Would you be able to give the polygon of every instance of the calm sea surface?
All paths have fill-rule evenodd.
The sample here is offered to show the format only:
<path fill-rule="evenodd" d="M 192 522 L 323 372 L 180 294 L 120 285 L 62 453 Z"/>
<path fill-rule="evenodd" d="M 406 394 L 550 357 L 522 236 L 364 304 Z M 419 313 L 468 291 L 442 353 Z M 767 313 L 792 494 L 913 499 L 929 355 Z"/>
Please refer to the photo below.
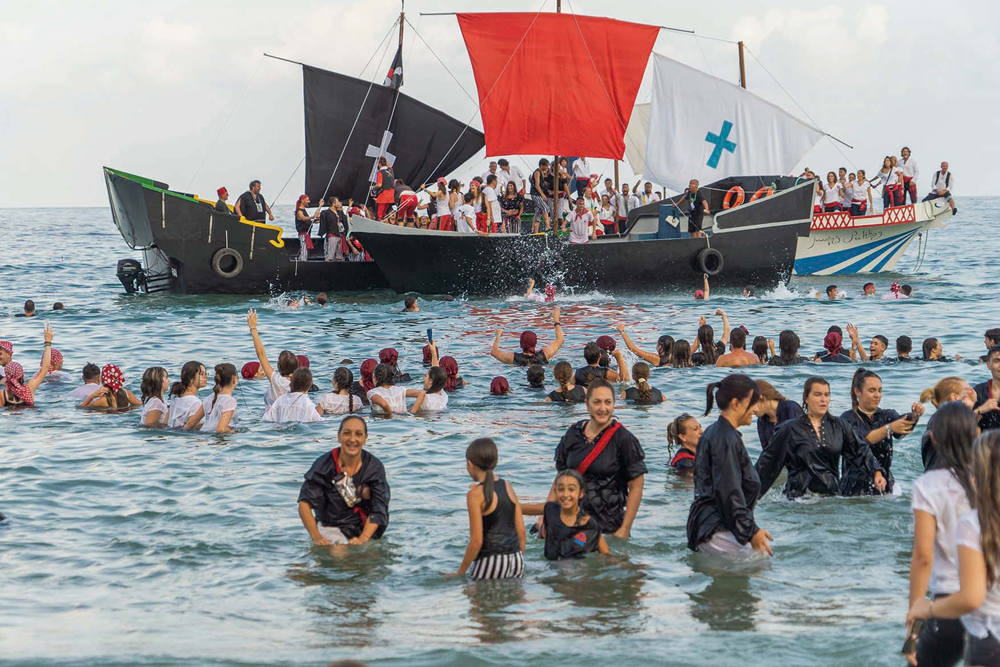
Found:
<path fill-rule="evenodd" d="M 119 364 L 135 393 L 144 368 L 163 364 L 175 380 L 184 361 L 241 364 L 255 357 L 244 317 L 248 308 L 260 309 L 260 332 L 273 361 L 283 347 L 308 355 L 323 390 L 342 358 L 359 363 L 388 345 L 400 348 L 402 369 L 418 377 L 425 330 L 432 327 L 443 353 L 455 355 L 468 382 L 442 415 L 372 420 L 368 448 L 386 464 L 392 489 L 391 522 L 384 538 L 337 558 L 313 547 L 295 512 L 298 487 L 312 460 L 335 444 L 336 420 L 279 429 L 262 423 L 264 382 L 244 382 L 238 391 L 240 432 L 223 436 L 138 429 L 139 413 L 113 415 L 78 410 L 61 398 L 72 385 L 44 384 L 35 410 L 0 410 L 0 510 L 10 518 L 0 526 L 0 659 L 12 664 L 221 665 L 317 665 L 352 656 L 376 665 L 779 665 L 900 666 L 911 537 L 910 488 L 921 471 L 918 439 L 926 422 L 898 445 L 893 470 L 902 490 L 897 497 L 787 501 L 775 489 L 758 504 L 757 521 L 774 535 L 775 558 L 764 564 L 724 572 L 686 549 L 685 523 L 693 486 L 667 472 L 666 424 L 681 411 L 704 411 L 705 384 L 724 375 L 714 369 L 653 370 L 653 381 L 670 399 L 664 407 L 618 409 L 618 417 L 642 440 L 650 473 L 631 541 L 608 540 L 618 559 L 555 564 L 544 561 L 540 542 L 529 539 L 524 582 L 471 584 L 441 576 L 458 567 L 467 540 L 465 446 L 477 436 L 493 436 L 501 449 L 500 474 L 512 481 L 521 499 L 543 499 L 554 474 L 552 452 L 568 425 L 586 414 L 583 408 L 545 404 L 541 393 L 527 389 L 523 372 L 488 358 L 494 329 L 504 328 L 504 346 L 512 349 L 522 328 L 537 329 L 544 344 L 552 339 L 547 308 L 517 298 L 423 302 L 420 314 L 402 314 L 400 298 L 387 292 L 334 298 L 329 307 L 289 310 L 279 298 L 214 296 L 126 296 L 114 276 L 116 259 L 130 256 L 106 209 L 1 210 L 0 338 L 15 341 L 15 360 L 34 370 L 41 354 L 43 321 L 50 321 L 68 370 L 76 374 L 86 362 Z M 749 300 L 720 292 L 708 304 L 691 300 L 691 290 L 669 295 L 562 294 L 566 343 L 558 357 L 582 365 L 582 345 L 624 321 L 637 344 L 651 350 L 662 333 L 693 340 L 699 317 L 722 307 L 755 337 L 794 327 L 808 352 L 819 350 L 828 325 L 855 322 L 865 342 L 875 334 L 941 338 L 946 354 L 978 359 L 986 327 L 999 325 L 996 229 L 1000 199 L 965 199 L 947 231 L 932 231 L 926 261 L 915 276 L 916 244 L 900 262 L 901 275 L 875 278 L 881 294 L 894 278 L 914 285 L 916 299 L 896 302 L 859 298 L 863 277 L 795 278 L 788 287 Z M 923 389 L 949 373 L 982 382 L 988 373 L 976 363 L 882 365 L 886 406 L 905 412 Z M 848 388 L 853 365 L 808 365 L 752 371 L 795 398 L 807 376 L 821 372 L 832 382 L 836 414 L 850 407 Z M 834 281 L 852 297 L 836 303 L 820 302 L 807 293 Z M 489 380 L 506 374 L 515 392 L 505 399 L 488 396 Z M 37 301 L 41 316 L 33 320 L 12 317 L 27 297 Z M 743 434 L 753 459 L 760 453 L 756 430 L 749 426 Z M 56 300 L 66 303 L 64 312 L 49 312 Z"/>

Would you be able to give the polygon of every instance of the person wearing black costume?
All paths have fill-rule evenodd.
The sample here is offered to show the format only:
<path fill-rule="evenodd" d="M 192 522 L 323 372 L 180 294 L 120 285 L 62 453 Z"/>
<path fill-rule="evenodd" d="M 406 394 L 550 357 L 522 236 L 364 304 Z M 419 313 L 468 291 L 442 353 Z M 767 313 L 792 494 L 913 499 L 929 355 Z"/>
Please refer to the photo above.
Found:
<path fill-rule="evenodd" d="M 586 484 L 582 476 L 576 470 L 568 469 L 558 473 L 553 484 L 556 500 L 540 504 L 523 504 L 522 509 L 524 515 L 542 516 L 545 543 L 544 552 L 546 560 L 582 559 L 589 553 L 596 552 L 606 554 L 610 552 L 599 526 L 593 517 L 588 516 L 580 509 Z"/>
<path fill-rule="evenodd" d="M 692 238 L 698 238 L 704 235 L 702 231 L 703 221 L 705 215 L 711 215 L 708 202 L 704 195 L 699 189 L 699 181 L 693 178 L 689 183 L 688 187 L 683 194 L 684 207 L 689 219 L 688 225 L 690 234 Z"/>
<path fill-rule="evenodd" d="M 614 389 L 606 380 L 596 379 L 588 388 L 586 405 L 590 418 L 571 425 L 555 450 L 556 471 L 575 469 L 585 478 L 586 492 L 581 505 L 585 513 L 594 518 L 601 530 L 620 538 L 628 538 L 642 499 L 646 466 L 644 462 L 645 454 L 637 438 L 614 418 Z M 557 500 L 554 486 L 550 491 L 547 501 Z"/>
<path fill-rule="evenodd" d="M 1000 429 L 1000 408 L 998 408 L 998 398 L 1000 398 L 1000 346 L 993 346 L 988 352 L 985 358 L 986 365 L 991 374 L 991 379 L 973 386 L 976 394 L 976 400 L 974 409 L 978 417 L 980 429 L 984 431 L 996 429 Z"/>
<path fill-rule="evenodd" d="M 783 330 L 779 336 L 779 353 L 771 357 L 768 363 L 769 366 L 786 366 L 804 363 L 808 360 L 798 354 L 800 347 L 800 340 L 797 334 L 791 330 Z"/>
<path fill-rule="evenodd" d="M 829 414 L 830 392 L 829 382 L 820 377 L 811 377 L 806 381 L 803 393 L 803 402 L 806 414 L 799 418 L 787 421 L 778 428 L 768 448 L 763 450 L 755 466 L 761 485 L 761 495 L 766 494 L 784 467 L 788 467 L 788 477 L 784 492 L 789 498 L 798 498 L 809 492 L 821 495 L 839 495 L 849 496 L 869 493 L 872 485 L 881 492 L 885 490 L 886 482 L 884 472 L 873 455 L 867 442 L 859 442 L 851 428 L 842 420 Z M 841 477 L 841 465 L 845 473 Z"/>
<path fill-rule="evenodd" d="M 670 366 L 672 359 L 671 353 L 674 343 L 674 338 L 669 335 L 661 335 L 658 339 L 656 345 L 656 353 L 645 352 L 636 346 L 627 333 L 624 324 L 618 323 L 616 327 L 626 345 L 631 352 L 643 360 L 655 367 Z"/>
<path fill-rule="evenodd" d="M 584 358 L 588 365 L 576 369 L 575 376 L 575 384 L 587 388 L 591 382 L 597 379 L 601 379 L 614 382 L 619 380 L 618 372 L 605 365 L 601 365 L 602 351 L 599 345 L 595 342 L 589 342 L 584 349 Z M 616 349 L 613 353 L 619 363 L 619 368 L 624 368 L 624 362 L 621 351 Z"/>
<path fill-rule="evenodd" d="M 328 201 L 328 208 L 321 212 L 319 220 L 318 234 L 323 239 L 324 247 L 324 261 L 344 261 L 346 257 L 344 251 L 346 245 L 342 240 L 346 235 L 348 227 L 348 219 L 338 198 L 332 196 Z"/>
<path fill-rule="evenodd" d="M 709 384 L 706 390 L 707 400 L 706 417 L 713 407 L 713 396 L 721 411 L 719 419 L 705 430 L 698 444 L 694 470 L 695 492 L 687 523 L 688 546 L 691 550 L 711 554 L 740 554 L 755 550 L 761 554 L 774 555 L 769 543 L 772 539 L 770 533 L 756 525 L 753 508 L 761 494 L 761 483 L 752 464 L 738 429 L 751 423 L 755 405 L 760 398 L 759 390 L 751 378 L 743 374 L 730 374 L 718 383 Z"/>
<path fill-rule="evenodd" d="M 537 364 L 546 365 L 557 354 L 563 343 L 564 338 L 560 320 L 560 310 L 557 305 L 551 312 L 556 339 L 545 348 L 537 349 L 537 335 L 532 331 L 528 330 L 521 333 L 519 343 L 522 349 L 520 352 L 511 353 L 500 349 L 499 344 L 500 338 L 503 332 L 499 329 L 496 330 L 491 356 L 501 362 L 523 367 Z"/>
<path fill-rule="evenodd" d="M 582 403 L 586 401 L 586 389 L 575 384 L 574 377 L 574 371 L 571 365 L 568 361 L 562 360 L 557 363 L 553 370 L 553 377 L 559 385 L 558 389 L 551 392 L 547 395 L 546 402 L 552 402 L 575 403 Z"/>
<path fill-rule="evenodd" d="M 361 545 L 370 540 L 381 538 L 387 528 L 389 517 L 390 488 L 386 478 L 385 468 L 380 460 L 363 449 L 368 437 L 367 424 L 361 416 L 351 415 L 341 421 L 337 436 L 340 446 L 320 456 L 305 475 L 298 499 L 299 515 L 315 546 L 329 546 L 335 544 Z"/>
<path fill-rule="evenodd" d="M 261 189 L 261 183 L 258 179 L 250 182 L 248 191 L 244 192 L 238 199 L 234 208 L 234 213 L 252 221 L 263 222 L 266 216 L 272 223 L 274 220 L 274 216 L 264 198 L 260 193 Z"/>
<path fill-rule="evenodd" d="M 754 411 L 757 418 L 757 429 L 762 451 L 768 448 L 777 427 L 788 420 L 801 417 L 803 413 L 801 406 L 793 401 L 788 400 L 766 380 L 755 380 L 761 399 L 754 405 Z"/>
<path fill-rule="evenodd" d="M 921 404 L 929 401 L 937 408 L 954 401 L 962 401 L 969 409 L 973 409 L 976 399 L 976 391 L 963 379 L 956 376 L 950 376 L 941 379 L 931 388 L 924 389 L 920 397 Z M 921 455 L 925 471 L 938 468 L 940 463 L 932 435 L 937 411 L 929 420 L 924 434 L 921 439 Z"/>
<path fill-rule="evenodd" d="M 214 206 L 214 210 L 221 213 L 232 214 L 226 202 L 229 196 L 226 187 L 221 187 L 217 189 L 218 200 Z"/>
<path fill-rule="evenodd" d="M 912 403 L 911 410 L 912 420 L 900 416 L 895 410 L 879 408 L 882 395 L 882 384 L 880 376 L 873 372 L 860 368 L 854 375 L 851 388 L 852 409 L 844 412 L 841 417 L 854 431 L 859 442 L 867 442 L 875 458 L 884 472 L 886 480 L 886 492 L 891 493 L 894 486 L 894 478 L 891 471 L 893 455 L 893 440 L 902 438 L 912 432 L 917 420 L 924 412 L 923 406 L 918 402 Z"/>
<path fill-rule="evenodd" d="M 674 447 L 678 448 L 671 458 L 669 465 L 674 472 L 680 475 L 689 476 L 693 475 L 698 445 L 703 432 L 700 422 L 694 417 L 687 413 L 683 413 L 670 422 L 667 429 L 668 447 L 668 455 Z"/>

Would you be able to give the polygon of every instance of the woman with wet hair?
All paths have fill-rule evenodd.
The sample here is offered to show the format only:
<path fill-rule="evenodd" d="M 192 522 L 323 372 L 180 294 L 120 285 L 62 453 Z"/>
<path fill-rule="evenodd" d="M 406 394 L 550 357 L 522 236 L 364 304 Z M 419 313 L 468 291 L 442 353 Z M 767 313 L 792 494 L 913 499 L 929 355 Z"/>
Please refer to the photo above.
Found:
<path fill-rule="evenodd" d="M 146 369 L 141 379 L 141 401 L 143 406 L 142 410 L 141 425 L 148 427 L 166 426 L 168 419 L 168 408 L 163 396 L 167 394 L 170 385 L 167 369 L 157 366 Z"/>
<path fill-rule="evenodd" d="M 922 360 L 925 361 L 948 362 L 953 361 L 944 355 L 943 347 L 938 338 L 928 338 L 923 341 L 922 348 L 923 355 Z M 954 360 L 958 361 L 963 358 L 959 355 L 955 355 Z"/>
<path fill-rule="evenodd" d="M 373 414 L 382 414 L 390 417 L 394 414 L 406 414 L 406 398 L 416 398 L 425 392 L 395 385 L 393 368 L 385 364 L 378 364 L 374 370 L 373 376 L 374 388 L 368 391 L 368 398 L 371 404 Z"/>
<path fill-rule="evenodd" d="M 269 386 L 265 396 L 265 408 L 270 407 L 278 397 L 289 391 L 292 374 L 298 369 L 298 360 L 295 354 L 289 350 L 283 350 L 278 357 L 277 371 L 271 366 L 266 351 L 258 333 L 258 317 L 255 309 L 248 310 L 247 321 L 253 340 L 255 350 L 260 366 L 269 382 Z"/>
<path fill-rule="evenodd" d="M 575 384 L 575 373 L 571 364 L 564 360 L 557 363 L 553 370 L 553 377 L 559 385 L 559 388 L 549 393 L 546 399 L 547 402 L 582 403 L 586 401 L 586 389 Z"/>
<path fill-rule="evenodd" d="M 939 408 L 950 402 L 960 402 L 970 409 L 974 409 L 976 395 L 974 390 L 966 380 L 956 376 L 951 376 L 940 379 L 934 387 L 923 389 L 919 399 L 921 403 L 931 402 L 935 407 Z M 925 471 L 936 468 L 939 462 L 936 450 L 933 446 L 932 437 L 933 427 L 937 412 L 928 421 L 927 428 L 921 440 L 921 455 Z"/>
<path fill-rule="evenodd" d="M 804 363 L 808 360 L 798 354 L 800 347 L 800 340 L 797 334 L 791 330 L 783 330 L 779 336 L 779 354 L 771 356 L 768 365 L 773 366 L 786 366 Z"/>
<path fill-rule="evenodd" d="M 168 428 L 184 428 L 190 418 L 202 408 L 202 402 L 198 395 L 199 390 L 207 385 L 207 372 L 204 365 L 197 361 L 187 361 L 181 369 L 180 379 L 171 386 L 170 393 L 173 398 L 170 408 L 170 412 L 167 424 Z"/>
<path fill-rule="evenodd" d="M 335 415 L 348 414 L 361 411 L 364 406 L 362 402 L 351 390 L 354 384 L 354 375 L 347 367 L 338 367 L 332 376 L 333 391 L 321 397 L 318 404 L 325 415 Z"/>
<path fill-rule="evenodd" d="M 141 401 L 129 390 L 124 387 L 125 379 L 124 375 L 120 368 L 113 364 L 107 364 L 101 370 L 101 385 L 99 389 L 81 403 L 78 407 L 85 408 L 109 408 L 114 410 L 129 409 L 135 406 L 141 405 Z M 8 379 L 8 389 L 11 383 Z"/>
<path fill-rule="evenodd" d="M 545 385 L 545 371 L 543 366 L 535 364 L 529 367 L 526 373 L 526 380 L 530 389 L 544 389 Z"/>
<path fill-rule="evenodd" d="M 624 324 L 618 322 L 617 329 L 626 345 L 630 351 L 644 361 L 656 367 L 670 366 L 672 360 L 671 355 L 674 342 L 674 337 L 667 335 L 662 335 L 658 338 L 656 346 L 656 353 L 650 353 L 642 350 L 636 346 L 627 333 Z"/>
<path fill-rule="evenodd" d="M 289 391 L 282 395 L 270 406 L 265 411 L 261 421 L 281 424 L 297 422 L 305 423 L 319 421 L 322 414 L 309 397 L 308 393 L 313 385 L 312 372 L 304 368 L 299 368 L 292 374 Z"/>
<path fill-rule="evenodd" d="M 748 375 L 732 373 L 719 382 L 709 384 L 706 389 L 706 416 L 711 413 L 713 402 L 720 407 L 720 418 L 705 430 L 698 444 L 694 465 L 695 492 L 687 523 L 688 548 L 704 554 L 732 556 L 749 555 L 755 551 L 762 555 L 773 555 L 771 534 L 756 524 L 754 510 L 757 501 L 762 494 L 761 483 L 743 442 L 739 429 L 751 423 L 755 404 L 761 399 L 758 387 Z"/>
<path fill-rule="evenodd" d="M 723 334 L 719 341 L 714 340 L 714 329 L 706 323 L 705 317 L 700 318 L 696 341 L 692 350 L 691 363 L 696 366 L 714 366 L 718 358 L 725 354 L 730 335 L 730 326 L 727 314 L 720 308 L 714 313 L 722 318 L 723 324 Z"/>
<path fill-rule="evenodd" d="M 755 413 L 757 417 L 757 429 L 762 451 L 768 448 L 777 427 L 786 421 L 803 416 L 802 408 L 798 403 L 789 400 L 771 384 L 764 380 L 755 380 L 761 398 L 755 405 Z"/>
<path fill-rule="evenodd" d="M 694 366 L 691 359 L 691 350 L 690 343 L 685 339 L 679 339 L 673 343 L 671 351 L 671 359 L 670 366 L 676 368 L 688 368 Z"/>
<path fill-rule="evenodd" d="M 446 388 L 448 381 L 448 374 L 439 364 L 437 345 L 432 342 L 428 344 L 431 349 L 431 366 L 425 374 L 423 381 L 423 391 L 419 392 L 409 412 L 415 414 L 421 411 L 442 411 L 447 408 L 449 397 Z"/>
<path fill-rule="evenodd" d="M 867 441 L 859 441 L 848 424 L 829 413 L 830 385 L 823 377 L 811 377 L 806 380 L 803 391 L 803 416 L 786 421 L 777 430 L 768 448 L 763 450 L 755 466 L 760 479 L 762 496 L 773 485 L 782 469 L 788 467 L 788 476 L 784 491 L 786 496 L 793 499 L 807 494 L 852 496 L 872 493 L 872 486 L 879 492 L 884 492 L 886 487 L 885 473 L 873 455 Z"/>
<path fill-rule="evenodd" d="M 394 348 L 385 348 L 379 351 L 379 362 L 390 367 L 393 374 L 393 382 L 397 384 L 412 381 L 410 374 L 401 372 L 398 367 L 398 360 L 399 356 L 398 351 Z"/>
<path fill-rule="evenodd" d="M 669 464 L 672 470 L 677 474 L 689 476 L 693 475 L 698 444 L 703 433 L 702 427 L 697 418 L 687 413 L 683 413 L 670 422 L 667 429 L 668 447 L 668 455 L 676 446 L 677 450 L 673 455 Z"/>
<path fill-rule="evenodd" d="M 632 368 L 632 375 L 635 381 L 635 387 L 632 387 L 622 392 L 620 398 L 631 402 L 637 405 L 651 405 L 663 403 L 666 399 L 660 390 L 649 385 L 650 369 L 649 365 L 641 361 L 635 363 Z"/>

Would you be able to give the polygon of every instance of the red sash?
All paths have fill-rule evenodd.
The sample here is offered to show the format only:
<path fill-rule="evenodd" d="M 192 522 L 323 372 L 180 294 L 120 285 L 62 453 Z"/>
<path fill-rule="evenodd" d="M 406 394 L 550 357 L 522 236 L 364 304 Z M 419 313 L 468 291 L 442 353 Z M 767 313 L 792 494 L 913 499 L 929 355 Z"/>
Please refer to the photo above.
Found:
<path fill-rule="evenodd" d="M 577 472 L 584 475 L 594 461 L 604 450 L 613 436 L 622 425 L 621 422 L 616 422 L 607 429 L 591 451 L 577 468 Z"/>
<path fill-rule="evenodd" d="M 331 450 L 332 456 L 334 461 L 336 474 L 338 475 L 342 473 L 342 469 L 339 463 L 339 457 L 340 447 Z M 361 519 L 363 526 L 367 523 L 368 513 L 360 507 L 360 503 L 355 505 L 352 509 Z"/>

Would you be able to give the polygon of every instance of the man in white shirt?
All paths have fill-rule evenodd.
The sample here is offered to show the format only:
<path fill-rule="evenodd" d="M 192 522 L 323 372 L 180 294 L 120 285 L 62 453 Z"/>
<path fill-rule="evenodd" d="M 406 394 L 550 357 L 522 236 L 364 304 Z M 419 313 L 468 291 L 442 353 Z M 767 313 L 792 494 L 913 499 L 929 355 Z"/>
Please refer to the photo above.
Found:
<path fill-rule="evenodd" d="M 475 212 L 472 203 L 476 197 L 470 192 L 464 195 L 464 204 L 458 207 L 457 212 L 458 216 L 457 225 L 457 231 L 463 233 L 469 233 L 484 234 L 477 229 Z"/>
<path fill-rule="evenodd" d="M 501 158 L 498 162 L 499 167 L 498 178 L 498 184 L 500 192 L 505 192 L 507 182 L 514 182 L 520 194 L 523 196 L 526 191 L 527 182 L 525 177 L 519 168 L 515 166 L 511 166 L 506 158 Z"/>
<path fill-rule="evenodd" d="M 491 174 L 486 177 L 486 184 L 483 188 L 483 194 L 486 201 L 486 208 L 488 228 L 491 233 L 496 233 L 502 222 L 501 208 L 496 190 L 498 181 L 496 176 Z M 506 232 L 506 230 L 500 229 L 500 231 Z"/>
<path fill-rule="evenodd" d="M 84 366 L 82 373 L 82 377 L 84 381 L 83 385 L 74 389 L 67 394 L 67 399 L 71 400 L 77 403 L 81 402 L 90 396 L 100 388 L 100 368 L 93 363 L 89 363 Z"/>
<path fill-rule="evenodd" d="M 589 162 L 586 157 L 580 157 L 573 161 L 572 172 L 574 178 L 577 197 L 582 197 L 586 188 L 590 182 L 591 170 Z"/>
<path fill-rule="evenodd" d="M 644 191 L 639 196 L 640 204 L 644 206 L 653 202 L 660 201 L 661 195 L 653 190 L 653 184 L 647 181 L 644 186 Z"/>
<path fill-rule="evenodd" d="M 639 207 L 640 203 L 638 197 L 630 193 L 630 186 L 626 183 L 621 183 L 621 193 L 615 196 L 615 207 L 617 211 L 618 225 L 617 233 L 621 233 L 625 228 L 629 212 Z"/>
<path fill-rule="evenodd" d="M 915 160 L 912 159 L 909 147 L 902 147 L 901 152 L 902 159 L 899 162 L 899 166 L 902 171 L 903 203 L 905 203 L 907 194 L 909 194 L 911 204 L 918 203 L 916 182 L 919 175 L 919 169 Z"/>
<path fill-rule="evenodd" d="M 613 180 L 610 178 L 605 178 L 604 183 L 604 189 L 598 194 L 602 197 L 606 195 L 609 199 L 610 202 L 614 202 L 617 194 L 613 185 Z"/>
<path fill-rule="evenodd" d="M 957 213 L 957 208 L 952 197 L 952 193 L 955 179 L 949 170 L 949 162 L 942 162 L 940 170 L 935 173 L 932 183 L 932 188 L 930 193 L 921 201 L 928 201 L 940 198 L 945 198 L 949 203 L 953 211 L 953 215 Z"/>
<path fill-rule="evenodd" d="M 587 206 L 585 198 L 581 196 L 577 198 L 575 210 L 569 214 L 568 219 L 570 229 L 569 242 L 577 244 L 584 244 L 588 242 L 592 234 L 596 235 L 596 227 L 593 214 L 587 210 Z"/>
<path fill-rule="evenodd" d="M 484 183 L 485 183 L 490 175 L 495 175 L 499 180 L 500 176 L 498 172 L 498 163 L 495 161 L 491 161 L 489 164 L 488 170 L 482 174 L 482 179 Z"/>

